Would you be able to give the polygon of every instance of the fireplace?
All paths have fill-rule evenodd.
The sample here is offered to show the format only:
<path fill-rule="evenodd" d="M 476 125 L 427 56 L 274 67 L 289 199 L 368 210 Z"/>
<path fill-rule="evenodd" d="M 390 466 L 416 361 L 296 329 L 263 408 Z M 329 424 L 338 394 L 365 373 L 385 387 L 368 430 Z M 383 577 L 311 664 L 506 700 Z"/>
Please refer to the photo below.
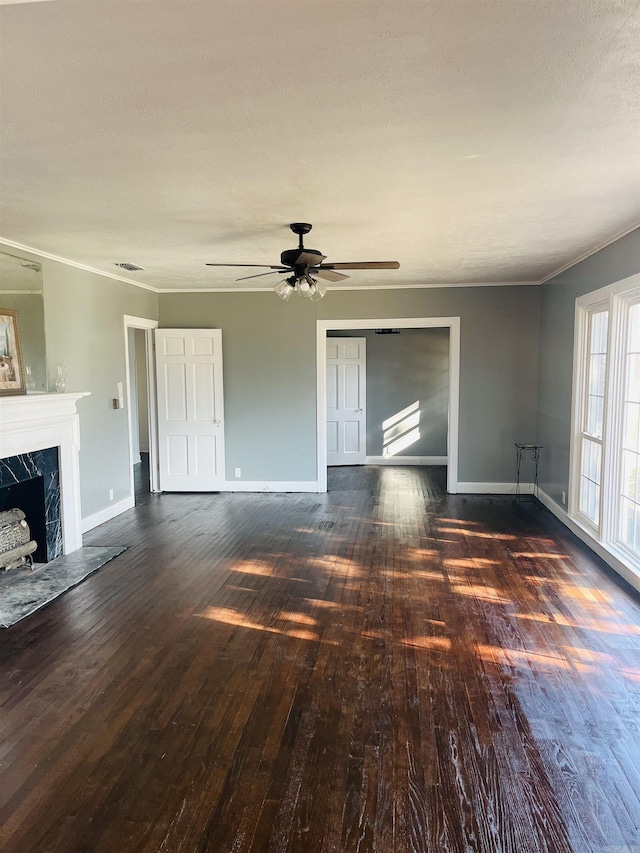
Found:
<path fill-rule="evenodd" d="M 39 548 L 34 557 L 36 562 L 45 562 L 76 550 L 82 546 L 79 465 L 79 418 L 75 403 L 87 393 L 33 394 L 0 398 L 0 509 L 19 508 L 24 511 L 34 539 L 38 542 Z"/>
<path fill-rule="evenodd" d="M 58 448 L 48 448 L 0 460 L 0 511 L 18 508 L 24 512 L 32 537 L 39 546 L 33 555 L 34 562 L 45 563 L 63 554 L 62 522 L 59 477 Z"/>

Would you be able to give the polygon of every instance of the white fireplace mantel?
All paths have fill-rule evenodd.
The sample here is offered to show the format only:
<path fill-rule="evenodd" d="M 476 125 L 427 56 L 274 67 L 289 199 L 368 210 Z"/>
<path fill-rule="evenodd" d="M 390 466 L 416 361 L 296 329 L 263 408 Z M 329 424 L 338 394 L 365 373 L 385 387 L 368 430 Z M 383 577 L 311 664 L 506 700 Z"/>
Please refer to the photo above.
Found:
<path fill-rule="evenodd" d="M 88 396 L 90 392 L 75 393 L 42 393 L 14 396 L 0 397 L 0 459 L 54 447 L 59 448 L 59 467 L 61 498 L 63 545 L 64 553 L 70 553 L 82 546 L 79 458 L 80 443 L 79 434 L 79 418 L 76 407 L 77 401 L 83 397 Z"/>

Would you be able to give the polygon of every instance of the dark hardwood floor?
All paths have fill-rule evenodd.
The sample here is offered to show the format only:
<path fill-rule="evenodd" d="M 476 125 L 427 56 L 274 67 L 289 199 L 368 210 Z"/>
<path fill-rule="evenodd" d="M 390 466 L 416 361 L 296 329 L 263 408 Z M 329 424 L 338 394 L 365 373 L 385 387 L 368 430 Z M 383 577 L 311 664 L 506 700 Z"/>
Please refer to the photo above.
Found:
<path fill-rule="evenodd" d="M 161 853 L 241 853 L 247 851 L 326 853 L 446 853 L 632 853 L 640 849 L 640 600 L 538 504 L 515 505 L 510 498 L 445 496 L 443 469 L 371 468 L 331 470 L 328 495 L 147 495 L 138 507 L 87 535 L 87 544 L 124 544 L 129 550 L 45 609 L 0 634 L 1 722 L 0 846 L 8 853 Z"/>

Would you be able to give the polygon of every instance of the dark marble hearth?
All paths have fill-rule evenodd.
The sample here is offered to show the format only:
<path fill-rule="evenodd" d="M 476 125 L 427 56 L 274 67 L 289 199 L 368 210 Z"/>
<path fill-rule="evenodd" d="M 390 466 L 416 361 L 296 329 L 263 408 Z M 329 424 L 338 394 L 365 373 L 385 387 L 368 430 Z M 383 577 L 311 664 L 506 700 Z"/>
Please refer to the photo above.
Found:
<path fill-rule="evenodd" d="M 127 549 L 122 546 L 86 546 L 68 555 L 62 556 L 45 565 L 38 565 L 32 570 L 26 567 L 22 567 L 0 574 L 0 628 L 7 628 L 54 600 L 67 590 L 77 585 L 112 559 Z"/>
<path fill-rule="evenodd" d="M 58 448 L 54 447 L 6 458 L 0 460 L 0 510 L 19 508 L 24 511 L 30 526 L 32 536 L 38 543 L 38 549 L 34 555 L 36 562 L 47 562 L 60 556 L 63 551 L 60 483 L 58 456 Z"/>

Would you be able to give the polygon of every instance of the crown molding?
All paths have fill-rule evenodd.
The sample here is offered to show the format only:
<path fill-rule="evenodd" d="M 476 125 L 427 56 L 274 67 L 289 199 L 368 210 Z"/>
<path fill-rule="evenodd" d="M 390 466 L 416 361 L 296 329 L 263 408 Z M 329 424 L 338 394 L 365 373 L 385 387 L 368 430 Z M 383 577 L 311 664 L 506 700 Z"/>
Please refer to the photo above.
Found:
<path fill-rule="evenodd" d="M 460 288 L 473 287 L 506 287 L 540 285 L 539 281 L 509 281 L 505 282 L 471 282 L 449 283 L 407 284 L 397 284 L 381 286 L 377 285 L 351 285 L 347 286 L 341 285 L 333 286 L 329 285 L 327 292 L 332 294 L 344 291 L 380 291 L 414 289 Z M 236 294 L 247 293 L 270 293 L 273 288 L 255 287 L 244 287 L 240 288 L 222 287 L 220 288 L 175 288 L 158 290 L 162 294 L 169 293 L 173 294 L 196 293 L 232 293 Z"/>
<path fill-rule="evenodd" d="M 640 227 L 640 220 L 639 220 L 606 240 L 596 245 L 571 261 L 558 268 L 540 280 L 537 284 L 542 285 L 574 266 L 590 257 L 618 240 L 631 233 Z"/>
<path fill-rule="evenodd" d="M 0 244 L 24 252 L 73 267 L 88 272 L 138 287 L 156 293 L 162 292 L 154 287 L 125 277 L 117 274 L 108 272 L 44 251 L 4 238 L 0 235 Z"/>

